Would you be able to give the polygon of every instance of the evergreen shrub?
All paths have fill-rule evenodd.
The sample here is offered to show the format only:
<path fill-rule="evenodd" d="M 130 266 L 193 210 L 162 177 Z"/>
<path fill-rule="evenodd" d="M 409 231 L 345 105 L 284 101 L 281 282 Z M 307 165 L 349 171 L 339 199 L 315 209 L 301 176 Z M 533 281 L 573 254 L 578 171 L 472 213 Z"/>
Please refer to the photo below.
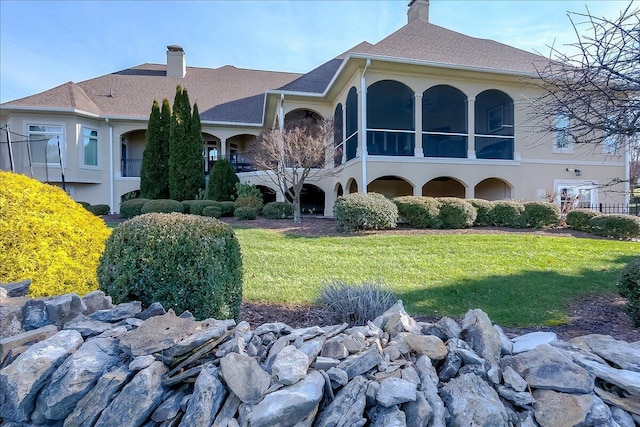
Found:
<path fill-rule="evenodd" d="M 220 206 L 218 205 L 212 205 L 204 208 L 202 212 L 202 216 L 210 217 L 219 218 L 222 216 L 222 212 Z"/>
<path fill-rule="evenodd" d="M 472 204 L 475 208 L 477 213 L 476 218 L 474 222 L 474 226 L 486 227 L 493 225 L 493 208 L 494 204 L 490 201 L 482 199 L 467 199 L 468 202 Z"/>
<path fill-rule="evenodd" d="M 442 228 L 442 221 L 439 215 L 440 211 L 440 203 L 436 198 L 415 196 L 403 196 L 398 197 L 393 200 L 398 209 L 399 216 L 409 227 L 422 229 L 427 228 Z"/>
<path fill-rule="evenodd" d="M 588 222 L 592 233 L 600 236 L 616 238 L 617 239 L 627 239 L 640 237 L 640 217 L 621 214 L 607 214 L 594 217 Z"/>
<path fill-rule="evenodd" d="M 91 206 L 91 204 L 87 202 L 81 201 L 76 202 L 81 205 L 81 206 L 87 210 L 90 210 Z"/>
<path fill-rule="evenodd" d="M 640 329 L 640 259 L 639 257 L 625 266 L 621 271 L 617 280 L 617 288 L 620 295 L 626 299 L 625 310 L 630 317 L 635 327 Z"/>
<path fill-rule="evenodd" d="M 591 231 L 590 224 L 590 220 L 593 218 L 601 215 L 599 212 L 587 209 L 576 209 L 569 212 L 566 217 L 566 222 L 567 226 L 578 231 L 589 232 Z"/>
<path fill-rule="evenodd" d="M 137 198 L 135 199 L 130 199 L 125 201 L 120 204 L 120 216 L 125 219 L 129 219 L 141 214 L 141 208 L 151 199 L 141 198 Z"/>
<path fill-rule="evenodd" d="M 234 216 L 239 220 L 255 220 L 257 216 L 256 212 L 254 209 L 246 207 L 237 207 L 234 212 Z"/>
<path fill-rule="evenodd" d="M 355 193 L 343 196 L 340 196 L 334 205 L 333 212 L 338 224 L 338 230 L 347 232 L 363 230 L 377 230 L 389 228 L 395 228 L 397 224 L 398 210 L 394 203 L 382 195 L 377 193 Z"/>
<path fill-rule="evenodd" d="M 175 213 L 149 213 L 134 218 L 119 225 L 108 240 L 98 268 L 99 287 L 113 298 L 115 304 L 138 299 L 146 306 L 158 301 L 166 308 L 172 308 L 178 313 L 188 309 L 198 319 L 213 317 L 217 319 L 238 319 L 242 296 L 242 263 L 240 245 L 231 227 L 213 218 Z"/>
<path fill-rule="evenodd" d="M 523 225 L 532 228 L 549 228 L 557 226 L 561 216 L 560 209 L 556 204 L 538 201 L 524 202 L 524 210 Z"/>
<path fill-rule="evenodd" d="M 262 211 L 263 205 L 262 196 L 259 197 L 249 196 L 238 197 L 235 201 L 236 210 L 239 208 L 246 208 L 254 210 L 255 213 L 258 214 Z"/>
<path fill-rule="evenodd" d="M 211 200 L 222 201 L 232 200 L 236 198 L 236 184 L 239 183 L 239 179 L 236 174 L 231 163 L 226 159 L 221 159 L 216 161 L 209 175 L 207 186 L 207 198 Z"/>
<path fill-rule="evenodd" d="M 449 229 L 459 229 L 472 227 L 476 218 L 477 214 L 476 210 L 473 205 L 464 199 L 449 197 L 445 197 L 441 198 L 437 198 L 440 204 L 439 209 L 439 217 L 442 224 L 442 228 Z"/>
<path fill-rule="evenodd" d="M 91 205 L 89 209 L 90 212 L 97 216 L 106 215 L 110 213 L 110 206 L 106 204 L 98 204 L 96 205 Z"/>
<path fill-rule="evenodd" d="M 264 217 L 270 219 L 284 219 L 289 216 L 293 215 L 293 204 L 286 202 L 271 202 L 266 204 L 263 208 L 262 212 Z"/>
<path fill-rule="evenodd" d="M 95 216 L 73 200 L 60 188 L 15 173 L 0 171 L 0 282 L 6 283 L 32 279 L 29 296 L 37 297 L 76 293 L 82 295 L 97 289 L 96 268 L 110 230 L 101 219 Z"/>
<path fill-rule="evenodd" d="M 150 213 L 170 213 L 174 212 L 183 213 L 184 211 L 184 207 L 182 203 L 176 200 L 168 199 L 158 199 L 154 200 L 151 200 L 144 204 L 141 210 L 141 214 Z"/>
<path fill-rule="evenodd" d="M 511 200 L 495 201 L 492 212 L 493 220 L 493 225 L 501 227 L 518 228 L 522 226 L 524 210 L 525 210 L 523 203 Z"/>
<path fill-rule="evenodd" d="M 236 208 L 235 202 L 231 201 L 222 201 L 220 202 L 219 202 L 222 212 L 222 216 L 225 217 L 229 217 L 234 216 L 235 206 Z"/>
<path fill-rule="evenodd" d="M 210 200 L 196 200 L 190 204 L 190 213 L 196 215 L 202 215 L 205 208 L 211 206 L 218 206 L 221 210 L 219 202 L 217 202 Z"/>
<path fill-rule="evenodd" d="M 191 204 L 197 200 L 194 199 L 190 199 L 188 200 L 184 200 L 180 202 L 182 203 L 184 208 L 183 213 L 189 214 L 190 212 L 191 214 Z"/>

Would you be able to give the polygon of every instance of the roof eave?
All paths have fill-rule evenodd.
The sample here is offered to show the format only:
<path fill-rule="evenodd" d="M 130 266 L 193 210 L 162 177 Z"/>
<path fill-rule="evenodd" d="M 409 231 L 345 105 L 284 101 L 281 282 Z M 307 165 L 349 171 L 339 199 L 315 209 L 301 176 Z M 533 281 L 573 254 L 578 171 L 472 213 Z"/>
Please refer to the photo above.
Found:
<path fill-rule="evenodd" d="M 99 114 L 89 112 L 82 110 L 70 108 L 54 107 L 45 107 L 23 106 L 13 106 L 0 106 L 0 111 L 20 111 L 43 112 L 70 113 L 84 116 L 94 118 L 98 118 L 103 117 Z"/>

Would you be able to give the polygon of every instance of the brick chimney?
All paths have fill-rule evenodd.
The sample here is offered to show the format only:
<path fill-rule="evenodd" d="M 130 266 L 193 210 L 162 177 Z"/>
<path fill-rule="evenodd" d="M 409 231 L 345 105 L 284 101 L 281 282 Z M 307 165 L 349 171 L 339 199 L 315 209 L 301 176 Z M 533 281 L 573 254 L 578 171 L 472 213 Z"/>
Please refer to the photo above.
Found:
<path fill-rule="evenodd" d="M 408 17 L 408 24 L 416 20 L 425 22 L 429 22 L 429 0 L 411 0 L 408 5 L 409 9 L 407 13 Z"/>
<path fill-rule="evenodd" d="M 177 45 L 168 45 L 167 48 L 167 64 L 166 77 L 173 77 L 184 78 L 186 74 L 186 60 L 185 53 L 182 47 Z"/>

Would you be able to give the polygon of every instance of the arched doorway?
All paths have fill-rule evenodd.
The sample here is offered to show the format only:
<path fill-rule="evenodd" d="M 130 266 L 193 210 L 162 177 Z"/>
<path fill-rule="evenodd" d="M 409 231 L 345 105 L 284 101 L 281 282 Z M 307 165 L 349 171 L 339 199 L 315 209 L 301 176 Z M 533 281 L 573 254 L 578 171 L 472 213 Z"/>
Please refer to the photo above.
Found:
<path fill-rule="evenodd" d="M 354 178 L 350 178 L 347 182 L 347 186 L 346 187 L 348 190 L 348 194 L 358 193 L 358 186 L 357 182 Z"/>
<path fill-rule="evenodd" d="M 402 178 L 394 176 L 384 176 L 376 179 L 369 183 L 367 187 L 367 192 L 372 192 L 379 193 L 390 199 L 397 197 L 412 195 L 413 193 L 413 188 L 411 184 Z"/>
<path fill-rule="evenodd" d="M 450 197 L 465 198 L 465 186 L 459 181 L 450 177 L 437 177 L 427 182 L 422 188 L 422 195 L 430 197 Z"/>
<path fill-rule="evenodd" d="M 301 211 L 304 214 L 323 214 L 325 209 L 325 192 L 317 186 L 310 184 L 304 184 L 302 189 L 300 201 Z M 290 203 L 293 200 L 287 194 L 287 198 Z"/>
<path fill-rule="evenodd" d="M 474 189 L 475 198 L 483 199 L 491 201 L 497 200 L 510 199 L 511 197 L 511 186 L 503 180 L 499 178 L 487 178 L 476 185 Z"/>
<path fill-rule="evenodd" d="M 276 201 L 276 191 L 272 189 L 269 187 L 261 185 L 256 185 L 256 188 L 261 191 L 263 202 L 265 204 Z"/>

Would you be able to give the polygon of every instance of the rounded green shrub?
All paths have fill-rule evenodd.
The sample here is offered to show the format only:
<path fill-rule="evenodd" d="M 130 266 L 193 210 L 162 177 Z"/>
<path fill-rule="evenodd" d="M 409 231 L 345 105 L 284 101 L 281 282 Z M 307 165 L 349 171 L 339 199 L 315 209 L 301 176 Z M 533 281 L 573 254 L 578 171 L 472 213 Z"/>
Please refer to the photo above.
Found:
<path fill-rule="evenodd" d="M 548 228 L 557 226 L 561 216 L 560 209 L 556 204 L 538 201 L 524 202 L 524 212 L 523 225 L 534 228 Z"/>
<path fill-rule="evenodd" d="M 262 212 L 264 217 L 270 219 L 284 219 L 289 216 L 293 215 L 293 204 L 286 202 L 270 202 L 265 205 Z"/>
<path fill-rule="evenodd" d="M 107 215 L 110 213 L 110 206 L 106 204 L 98 204 L 96 205 L 91 205 L 89 209 L 90 213 L 91 211 L 95 216 Z"/>
<path fill-rule="evenodd" d="M 442 222 L 439 215 L 440 211 L 440 202 L 435 198 L 429 197 L 407 196 L 398 197 L 393 200 L 398 209 L 399 216 L 409 227 L 422 229 L 427 228 L 442 228 Z"/>
<path fill-rule="evenodd" d="M 355 193 L 339 197 L 334 206 L 333 211 L 335 217 L 340 231 L 378 230 L 390 228 L 395 228 L 397 224 L 398 210 L 395 204 L 381 194 L 375 193 Z"/>
<path fill-rule="evenodd" d="M 437 198 L 440 204 L 439 211 L 440 220 L 442 224 L 442 228 L 449 229 L 459 229 L 472 227 L 477 215 L 476 209 L 469 202 L 464 199 L 448 197 L 444 197 L 442 198 Z"/>
<path fill-rule="evenodd" d="M 210 200 L 194 200 L 190 205 L 190 213 L 196 215 L 202 215 L 205 208 L 211 206 L 217 206 L 222 211 L 221 207 L 219 202 L 214 201 Z"/>
<path fill-rule="evenodd" d="M 234 212 L 234 215 L 236 219 L 241 220 L 255 220 L 257 216 L 256 211 L 253 209 L 246 207 L 237 207 Z"/>
<path fill-rule="evenodd" d="M 190 199 L 192 200 L 184 200 L 180 202 L 182 203 L 184 208 L 183 213 L 189 214 L 190 212 L 191 214 L 191 204 L 197 200 L 194 199 Z"/>
<path fill-rule="evenodd" d="M 222 212 L 222 216 L 225 217 L 229 217 L 234 216 L 235 207 L 235 202 L 231 201 L 221 201 L 219 202 Z"/>
<path fill-rule="evenodd" d="M 490 201 L 482 199 L 467 199 L 468 202 L 472 204 L 476 210 L 476 218 L 474 222 L 474 226 L 484 227 L 493 225 L 493 208 L 494 204 Z"/>
<path fill-rule="evenodd" d="M 145 204 L 150 201 L 150 199 L 142 198 L 137 198 L 135 199 L 130 199 L 125 201 L 120 204 L 120 216 L 123 218 L 128 219 L 132 218 L 141 214 L 141 210 L 144 205 Z"/>
<path fill-rule="evenodd" d="M 239 208 L 246 208 L 251 209 L 258 214 L 259 214 L 263 207 L 262 196 L 258 197 L 252 196 L 244 196 L 238 197 L 235 201 L 236 210 Z"/>
<path fill-rule="evenodd" d="M 524 210 L 524 206 L 521 202 L 509 200 L 495 201 L 494 206 L 492 211 L 493 215 L 493 225 L 501 227 L 518 228 L 522 226 Z"/>
<path fill-rule="evenodd" d="M 620 295 L 626 299 L 625 310 L 630 317 L 635 327 L 640 329 L 640 259 L 639 257 L 625 266 L 621 271 L 617 280 L 617 288 Z"/>
<path fill-rule="evenodd" d="M 82 201 L 77 201 L 77 203 L 81 205 L 85 209 L 90 211 L 91 205 L 90 203 Z"/>
<path fill-rule="evenodd" d="M 72 293 L 83 295 L 98 288 L 96 269 L 110 231 L 102 219 L 98 218 L 68 196 L 62 189 L 15 173 L 0 171 L 0 282 L 6 283 L 32 279 L 29 294 L 34 297 L 50 296 Z"/>
<path fill-rule="evenodd" d="M 567 226 L 577 231 L 590 232 L 591 230 L 589 223 L 592 218 L 602 215 L 599 212 L 587 209 L 576 209 L 569 212 L 566 216 L 566 222 Z"/>
<path fill-rule="evenodd" d="M 620 239 L 627 239 L 640 237 L 640 217 L 621 214 L 608 214 L 604 215 L 600 215 L 593 218 L 588 222 L 592 233 L 600 236 L 609 237 Z"/>
<path fill-rule="evenodd" d="M 141 212 L 142 214 L 149 213 L 170 213 L 175 212 L 182 213 L 184 212 L 184 208 L 183 204 L 179 201 L 170 199 L 158 199 L 154 200 L 151 200 L 143 205 Z"/>
<path fill-rule="evenodd" d="M 98 269 L 100 288 L 113 298 L 115 304 L 138 299 L 146 306 L 158 301 L 166 308 L 172 308 L 179 313 L 187 309 L 198 319 L 212 317 L 218 319 L 238 319 L 242 296 L 242 262 L 240 246 L 231 227 L 213 218 L 175 213 L 149 213 L 134 218 L 119 225 L 107 241 Z"/>
<path fill-rule="evenodd" d="M 222 216 L 222 212 L 220 206 L 214 205 L 210 206 L 208 206 L 204 208 L 202 212 L 202 216 L 210 217 L 219 218 Z"/>

